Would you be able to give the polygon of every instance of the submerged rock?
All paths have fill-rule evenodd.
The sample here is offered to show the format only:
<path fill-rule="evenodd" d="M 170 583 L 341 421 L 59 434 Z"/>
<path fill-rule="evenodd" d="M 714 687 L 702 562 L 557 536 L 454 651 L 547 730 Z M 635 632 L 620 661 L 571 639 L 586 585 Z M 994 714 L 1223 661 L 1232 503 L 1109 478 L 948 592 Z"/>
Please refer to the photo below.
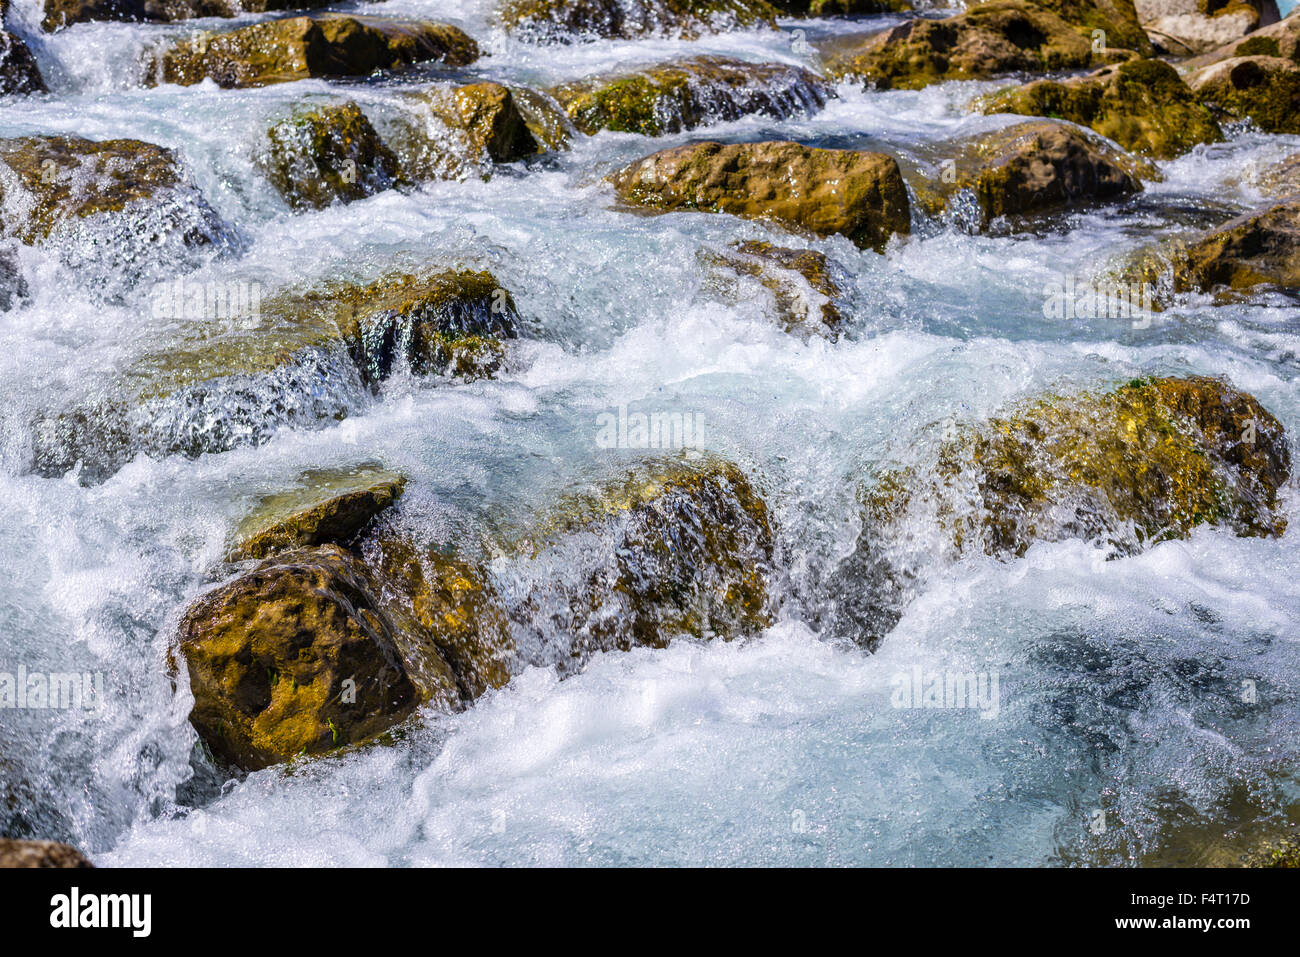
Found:
<path fill-rule="evenodd" d="M 533 41 L 566 43 L 582 39 L 607 38 L 635 38 L 647 35 L 670 35 L 693 38 L 703 33 L 753 26 L 775 27 L 776 10 L 763 0 L 507 0 L 500 12 L 500 19 L 509 32 Z"/>
<path fill-rule="evenodd" d="M 52 841 L 18 840 L 0 836 L 0 868 L 92 868 L 92 864 L 80 851 L 69 845 Z"/>
<path fill-rule="evenodd" d="M 768 219 L 821 236 L 842 234 L 861 247 L 881 249 L 892 234 L 908 234 L 911 225 L 906 189 L 896 161 L 888 155 L 863 151 L 818 149 L 791 142 L 772 141 L 746 144 L 696 143 L 661 151 L 631 164 L 610 178 L 621 198 L 632 205 L 661 212 L 688 210 L 730 214 L 753 219 Z"/>
<path fill-rule="evenodd" d="M 1188 77 L 1188 84 L 1197 98 L 1229 120 L 1251 119 L 1267 133 L 1300 134 L 1300 62 L 1274 56 L 1242 56 L 1223 60 L 1197 70 Z"/>
<path fill-rule="evenodd" d="M 407 717 L 423 698 L 399 658 L 395 626 L 382 607 L 376 582 L 358 558 L 334 545 L 283 553 L 203 597 L 188 608 L 179 626 L 179 645 L 188 669 L 194 701 L 191 721 L 217 758 L 246 770 L 255 770 L 303 754 L 317 754 L 374 737 Z M 449 673 L 441 690 L 448 699 L 457 693 Z"/>
<path fill-rule="evenodd" d="M 990 79 L 1007 73 L 1069 70 L 1104 64 L 1120 56 L 1109 48 L 1119 46 L 1149 54 L 1150 46 L 1135 21 L 1108 20 L 1102 7 L 1084 2 L 1076 6 L 1077 15 L 1068 22 L 1047 6 L 1017 0 L 990 0 L 944 20 L 915 19 L 867 38 L 856 48 L 840 49 L 828 58 L 827 67 L 833 76 L 860 76 L 882 89 L 916 89 L 944 80 Z M 1094 28 L 1105 31 L 1105 45 L 1095 45 L 1090 33 Z M 1116 0 L 1116 8 L 1123 6 L 1123 0 Z"/>
<path fill-rule="evenodd" d="M 416 63 L 438 61 L 450 66 L 465 66 L 479 58 L 478 44 L 457 27 L 428 21 L 326 14 L 258 22 L 232 31 L 200 33 L 155 55 L 149 67 L 150 82 L 190 85 L 210 78 L 222 87 L 253 87 L 314 77 L 366 76 L 377 70 L 390 70 Z"/>
<path fill-rule="evenodd" d="M 1039 399 L 978 427 L 964 427 L 940 446 L 932 465 L 888 471 L 864 494 L 863 527 L 855 552 L 837 573 L 831 590 L 838 600 L 839 625 L 872 646 L 898 621 L 914 582 L 936 555 L 954 558 L 972 551 L 1006 559 L 1022 556 L 1033 543 L 1078 539 L 1100 541 L 1117 554 L 1129 554 L 1158 541 L 1187 537 L 1200 524 L 1222 525 L 1244 536 L 1278 536 L 1286 527 L 1277 494 L 1290 475 L 1290 452 L 1282 425 L 1253 397 L 1219 380 L 1206 378 L 1139 379 L 1108 393 L 1087 393 Z"/>
<path fill-rule="evenodd" d="M 504 357 L 504 339 L 518 336 L 519 317 L 509 293 L 487 272 L 458 270 L 392 275 L 364 284 L 340 282 L 270 297 L 248 313 L 205 316 L 207 322 L 181 325 L 156 351 L 140 358 L 95 398 L 70 409 L 41 416 L 33 425 L 33 469 L 41 475 L 63 475 L 81 461 L 85 480 L 103 479 L 139 453 L 191 456 L 262 444 L 282 427 L 315 428 L 354 412 L 372 389 L 401 366 L 418 375 L 441 374 L 471 379 L 495 375 Z"/>
<path fill-rule="evenodd" d="M 591 135 L 603 129 L 657 136 L 695 128 L 707 123 L 729 121 L 754 113 L 783 119 L 820 110 L 835 92 L 829 83 L 804 68 L 782 64 L 755 64 L 724 57 L 701 56 L 638 70 L 592 77 L 555 87 L 551 92 L 581 131 Z"/>
<path fill-rule="evenodd" d="M 1131 150 L 1163 160 L 1177 157 L 1200 143 L 1222 142 L 1223 134 L 1208 109 L 1200 104 L 1172 66 L 1160 60 L 1138 59 L 1105 68 L 1087 76 L 1059 80 L 1039 80 L 982 100 L 979 108 L 985 113 L 1013 113 L 1030 116 L 1057 117 L 1085 126 Z"/>
<path fill-rule="evenodd" d="M 382 513 L 397 501 L 405 485 L 404 477 L 378 468 L 363 468 L 344 472 L 316 470 L 303 474 L 300 487 L 263 498 L 255 510 L 247 516 L 236 533 L 237 544 L 229 556 L 229 560 L 262 559 L 276 552 L 328 544 L 348 546 Z"/>
<path fill-rule="evenodd" d="M 1053 120 L 1035 120 L 960 139 L 941 151 L 949 165 L 945 173 L 911 180 L 919 205 L 931 215 L 950 214 L 964 219 L 967 226 L 984 231 L 998 218 L 1044 213 L 1063 208 L 1118 199 L 1144 189 L 1137 173 L 1143 168 L 1107 144 L 1069 124 Z M 973 212 L 962 208 L 967 198 L 973 205 Z"/>
<path fill-rule="evenodd" d="M 397 157 L 382 140 L 358 105 L 350 102 L 299 109 L 295 114 L 273 125 L 268 131 L 269 152 L 263 161 L 269 180 L 294 209 L 320 209 L 337 202 L 351 202 L 390 188 L 398 181 L 400 171 Z"/>
<path fill-rule="evenodd" d="M 644 464 L 607 486 L 570 496 L 559 505 L 553 518 L 538 529 L 533 563 L 537 580 L 527 600 L 516 610 L 519 628 L 552 627 L 570 643 L 560 669 L 577 667 L 593 653 L 644 646 L 664 648 L 675 635 L 729 639 L 757 632 L 771 623 L 768 581 L 772 571 L 772 533 L 766 504 L 741 470 L 730 463 L 710 458 L 695 463 L 677 460 Z"/>
<path fill-rule="evenodd" d="M 835 278 L 831 261 L 826 255 L 816 250 L 787 248 L 760 241 L 738 242 L 725 251 L 708 251 L 705 255 L 707 260 L 737 275 L 755 278 L 774 295 L 779 320 L 792 332 L 817 330 L 834 340 L 844 319 L 839 307 L 846 295 Z"/>

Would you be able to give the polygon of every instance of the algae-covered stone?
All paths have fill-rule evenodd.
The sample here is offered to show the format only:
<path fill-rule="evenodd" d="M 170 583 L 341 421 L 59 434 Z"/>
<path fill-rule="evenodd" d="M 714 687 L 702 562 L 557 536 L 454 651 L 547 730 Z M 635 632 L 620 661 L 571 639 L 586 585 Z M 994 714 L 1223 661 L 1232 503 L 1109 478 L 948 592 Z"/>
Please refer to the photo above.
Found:
<path fill-rule="evenodd" d="M 500 12 L 500 18 L 508 31 L 525 39 L 542 42 L 572 42 L 579 39 L 608 38 L 634 38 L 647 35 L 664 34 L 693 38 L 703 33 L 753 26 L 775 27 L 776 10 L 763 0 L 507 0 Z"/>
<path fill-rule="evenodd" d="M 833 340 L 845 318 L 839 308 L 846 294 L 837 280 L 830 258 L 818 251 L 775 246 L 764 241 L 743 241 L 724 251 L 710 251 L 706 253 L 707 260 L 735 274 L 755 278 L 774 295 L 779 320 L 792 332 L 818 330 Z"/>
<path fill-rule="evenodd" d="M 1244 56 L 1220 61 L 1200 69 L 1188 77 L 1188 84 L 1198 100 L 1221 112 L 1225 118 L 1237 120 L 1249 118 L 1268 133 L 1300 134 L 1300 62 L 1273 56 Z"/>
<path fill-rule="evenodd" d="M 1141 379 L 1110 392 L 1052 396 L 1032 401 L 982 425 L 957 428 L 927 464 L 888 470 L 864 493 L 863 526 L 855 551 L 837 573 L 831 589 L 839 601 L 840 624 L 871 646 L 896 623 L 917 579 L 936 555 L 954 558 L 974 552 L 1005 559 L 1022 556 L 1033 543 L 1078 539 L 1101 542 L 1119 554 L 1131 553 L 1155 542 L 1185 537 L 1202 524 L 1221 525 L 1243 536 L 1280 536 L 1287 525 L 1277 497 L 1290 472 L 1289 447 L 1281 424 L 1255 398 L 1219 380 L 1200 377 Z M 911 540 L 916 529 L 937 527 L 938 540 Z"/>
<path fill-rule="evenodd" d="M 479 50 L 474 40 L 454 26 L 419 20 L 323 14 L 259 22 L 229 32 L 201 32 L 156 54 L 148 74 L 152 82 L 191 85 L 210 78 L 222 87 L 253 87 L 314 77 L 365 76 L 379 70 L 390 70 L 416 63 L 438 61 L 450 66 L 465 66 L 478 58 Z"/>
<path fill-rule="evenodd" d="M 1125 46 L 1122 38 L 1130 39 L 1139 52 L 1151 51 L 1144 35 L 1129 37 L 1129 31 L 1105 27 L 1108 46 L 1096 45 L 1088 27 L 1073 25 L 1051 10 L 1022 0 L 990 0 L 944 20 L 914 19 L 864 40 L 857 48 L 839 51 L 828 58 L 827 69 L 835 76 L 860 76 L 882 89 L 916 89 L 945 80 L 990 79 L 1007 73 L 1069 70 L 1104 64 L 1116 58 L 1110 47 Z"/>
<path fill-rule="evenodd" d="M 413 181 L 461 178 L 470 173 L 478 173 L 487 179 L 493 163 L 509 163 L 525 159 L 538 153 L 540 148 L 510 89 L 493 81 L 456 87 L 441 85 L 404 95 L 401 116 L 388 139 L 401 159 L 404 176 Z"/>
<path fill-rule="evenodd" d="M 4 13 L 0 11 L 0 95 L 40 93 L 46 92 L 47 88 L 34 57 L 24 41 L 15 34 L 4 29 Z"/>
<path fill-rule="evenodd" d="M 146 142 L 124 139 L 98 141 L 62 136 L 41 136 L 0 140 L 0 163 L 8 170 L 0 178 L 0 224 L 4 233 L 31 245 L 47 238 L 53 230 L 93 218 L 151 207 L 161 213 L 157 226 L 170 225 L 186 245 L 205 245 L 224 229 L 218 217 L 193 187 L 173 151 Z"/>
<path fill-rule="evenodd" d="M 593 653 L 640 646 L 663 647 L 676 635 L 730 639 L 756 632 L 771 623 L 768 582 L 772 572 L 773 536 L 766 504 L 742 471 L 734 465 L 711 457 L 695 462 L 679 459 L 645 463 L 615 480 L 566 497 L 555 510 L 554 516 L 535 530 L 541 544 L 535 556 L 542 576 L 523 608 L 529 626 L 550 617 L 572 641 L 568 654 L 579 663 Z M 576 539 L 578 552 L 555 559 L 551 552 Z"/>
<path fill-rule="evenodd" d="M 1060 118 L 1088 127 L 1129 150 L 1165 160 L 1179 156 L 1198 144 L 1220 142 L 1224 136 L 1209 110 L 1199 103 L 1173 67 L 1161 60 L 1137 59 L 1104 68 L 1087 76 L 1058 80 L 1039 80 L 982 100 L 979 108 L 985 113 L 1014 113 L 1023 115 Z"/>
<path fill-rule="evenodd" d="M 398 181 L 400 171 L 397 157 L 382 140 L 358 105 L 350 102 L 306 108 L 275 124 L 268 130 L 269 150 L 263 162 L 270 180 L 291 207 L 320 209 L 337 202 L 350 202 L 390 188 Z"/>
<path fill-rule="evenodd" d="M 661 151 L 639 160 L 610 178 L 619 194 L 629 204 L 661 212 L 691 210 L 770 220 L 822 236 L 841 234 L 862 247 L 880 249 L 892 235 L 909 233 L 910 217 L 906 190 L 897 162 L 888 155 L 863 151 L 809 148 L 793 142 L 771 141 L 745 144 L 697 143 Z"/>
<path fill-rule="evenodd" d="M 782 64 L 751 63 L 719 56 L 701 56 L 633 71 L 593 77 L 560 85 L 551 91 L 581 131 L 591 135 L 603 129 L 656 136 L 694 128 L 712 122 L 730 121 L 755 113 L 782 119 L 818 111 L 835 92 L 829 83 L 804 68 Z"/>
<path fill-rule="evenodd" d="M 1268 849 L 1251 862 L 1252 866 L 1260 867 L 1289 869 L 1300 868 L 1300 841 L 1292 840 L 1282 840 L 1272 847 Z"/>
<path fill-rule="evenodd" d="M 468 135 L 472 144 L 494 162 L 508 163 L 523 159 L 538 152 L 538 145 L 516 105 L 511 91 L 503 85 L 492 82 L 483 82 L 459 87 L 450 92 L 449 101 L 443 109 Z"/>
<path fill-rule="evenodd" d="M 545 91 L 524 87 L 513 87 L 511 91 L 517 108 L 522 116 L 529 131 L 540 146 L 548 150 L 560 150 L 567 149 L 572 139 L 579 131 L 555 98 Z"/>
<path fill-rule="evenodd" d="M 317 754 L 370 738 L 406 718 L 422 700 L 399 658 L 393 622 L 383 613 L 376 584 L 364 565 L 353 555 L 333 545 L 281 554 L 199 599 L 187 609 L 179 628 L 179 644 L 188 668 L 194 701 L 191 721 L 217 758 L 252 771 L 303 754 Z M 449 700 L 457 695 L 450 677 L 442 690 Z"/>
<path fill-rule="evenodd" d="M 970 197 L 976 207 L 972 226 L 985 230 L 999 217 L 1039 214 L 1067 207 L 1114 200 L 1143 190 L 1138 172 L 1142 167 L 1097 138 L 1069 124 L 1053 120 L 1034 120 L 971 136 L 939 147 L 947 167 L 946 174 L 912 180 L 919 205 L 933 216 L 953 208 L 960 197 Z"/>
<path fill-rule="evenodd" d="M 23 840 L 0 837 L 0 868 L 92 868 L 92 864 L 80 851 L 69 845 L 53 841 Z"/>
<path fill-rule="evenodd" d="M 397 500 L 406 484 L 403 477 L 380 468 L 365 467 L 352 470 L 312 470 L 301 477 L 299 487 L 264 497 L 257 506 L 241 523 L 235 536 L 238 543 L 231 554 L 232 561 L 248 558 L 262 559 L 276 552 L 328 544 L 349 545 L 381 514 Z"/>
<path fill-rule="evenodd" d="M 49 32 L 77 23 L 93 21 L 172 22 L 205 17 L 236 17 L 244 14 L 316 8 L 329 5 L 329 0 L 45 0 L 43 26 Z"/>

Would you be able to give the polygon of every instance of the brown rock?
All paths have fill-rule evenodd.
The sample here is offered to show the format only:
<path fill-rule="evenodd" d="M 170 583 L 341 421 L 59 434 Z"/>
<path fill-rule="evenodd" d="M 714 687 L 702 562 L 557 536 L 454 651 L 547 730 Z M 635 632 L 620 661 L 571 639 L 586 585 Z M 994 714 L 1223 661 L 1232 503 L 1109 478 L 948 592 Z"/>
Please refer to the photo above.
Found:
<path fill-rule="evenodd" d="M 0 868 L 89 868 L 93 867 L 90 861 L 76 849 L 66 844 L 49 841 L 18 840 L 0 837 Z"/>

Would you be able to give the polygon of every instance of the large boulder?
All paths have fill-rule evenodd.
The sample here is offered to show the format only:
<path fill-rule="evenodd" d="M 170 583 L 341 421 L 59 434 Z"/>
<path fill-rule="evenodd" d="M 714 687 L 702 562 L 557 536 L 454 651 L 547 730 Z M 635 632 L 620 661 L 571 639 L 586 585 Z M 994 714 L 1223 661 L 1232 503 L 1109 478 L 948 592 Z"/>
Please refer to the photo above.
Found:
<path fill-rule="evenodd" d="M 1132 151 L 1160 159 L 1170 159 L 1183 154 L 1199 143 L 1221 142 L 1223 134 L 1209 110 L 1198 101 L 1173 67 L 1157 59 L 1137 59 L 1103 68 L 1086 76 L 1055 80 L 1044 79 L 982 99 L 979 106 L 984 113 L 1014 113 L 1028 116 L 1057 117 L 1088 127 Z"/>
<path fill-rule="evenodd" d="M 347 416 L 366 401 L 369 392 L 400 367 L 419 375 L 437 374 L 472 379 L 494 375 L 504 358 L 504 340 L 518 336 L 520 320 L 510 294 L 485 270 L 433 270 L 394 274 L 367 283 L 333 282 L 269 296 L 243 311 L 213 315 L 201 300 L 196 317 L 207 321 L 179 323 L 154 351 L 138 358 L 113 381 L 99 385 L 94 398 L 39 416 L 33 426 L 33 469 L 42 475 L 62 475 L 81 462 L 83 480 L 103 479 L 139 453 L 191 456 L 262 444 L 283 427 L 315 428 Z M 178 315 L 178 305 L 165 296 L 154 304 L 162 318 Z"/>
<path fill-rule="evenodd" d="M 52 841 L 18 840 L 0 836 L 0 868 L 92 868 L 92 864 L 80 851 L 69 845 Z"/>
<path fill-rule="evenodd" d="M 837 276 L 838 270 L 826 255 L 817 250 L 782 247 L 762 241 L 742 241 L 722 250 L 707 250 L 703 252 L 704 259 L 730 276 L 755 280 L 771 294 L 775 304 L 777 317 L 790 333 L 805 333 L 815 331 L 834 341 L 845 318 L 841 310 L 846 294 Z M 737 283 L 722 283 L 726 288 Z"/>
<path fill-rule="evenodd" d="M 757 632 L 771 623 L 771 603 L 767 585 L 772 573 L 773 542 L 769 514 L 763 499 L 739 467 L 707 456 L 697 461 L 680 459 L 645 462 L 612 482 L 598 484 L 564 498 L 548 520 L 533 530 L 528 546 L 535 583 L 527 598 L 516 610 L 520 628 L 533 629 L 548 623 L 570 642 L 558 664 L 562 671 L 578 666 L 594 652 L 665 646 L 676 636 L 729 639 Z"/>
<path fill-rule="evenodd" d="M 329 544 L 350 546 L 374 520 L 396 502 L 405 485 L 404 477 L 377 467 L 365 467 L 351 470 L 311 470 L 303 475 L 298 486 L 263 498 L 255 509 L 247 515 L 236 532 L 236 544 L 229 556 L 230 560 L 263 559 L 277 552 Z"/>
<path fill-rule="evenodd" d="M 315 8 L 329 5 L 329 0 L 45 0 L 43 26 L 45 30 L 52 31 L 80 22 L 96 21 L 171 22 L 208 17 L 236 17 L 244 14 Z"/>
<path fill-rule="evenodd" d="M 1232 57 L 1201 68 L 1188 77 L 1188 84 L 1197 98 L 1229 120 L 1250 119 L 1266 132 L 1293 134 L 1300 133 L 1300 62 L 1283 57 L 1255 55 Z"/>
<path fill-rule="evenodd" d="M 1130 25 L 1125 18 L 1108 19 L 1102 7 L 1082 2 L 1069 21 L 1050 8 L 1021 0 L 988 0 L 946 20 L 915 19 L 870 36 L 855 47 L 838 49 L 827 57 L 827 68 L 834 76 L 860 76 L 881 89 L 916 89 L 944 80 L 990 79 L 1004 74 L 1071 70 L 1104 64 L 1130 54 L 1118 54 L 1111 48 L 1118 47 L 1149 53 L 1151 49 L 1135 20 Z M 1106 36 L 1092 36 L 1092 30 L 1102 30 Z"/>
<path fill-rule="evenodd" d="M 423 699 L 440 696 L 451 703 L 459 694 L 448 669 L 441 686 L 422 696 L 400 660 L 396 627 L 381 607 L 381 586 L 355 556 L 333 545 L 282 553 L 199 599 L 187 609 L 179 627 L 179 645 L 189 673 L 194 705 L 190 720 L 218 760 L 252 771 L 299 755 L 316 754 L 369 739 L 405 719 Z"/>
<path fill-rule="evenodd" d="M 384 142 L 356 103 L 349 102 L 302 108 L 271 126 L 268 132 L 268 149 L 261 163 L 269 179 L 292 208 L 299 209 L 320 209 L 337 202 L 350 202 L 386 190 L 398 182 L 400 171 L 398 158 Z"/>
<path fill-rule="evenodd" d="M 500 12 L 500 19 L 509 32 L 526 40 L 567 43 L 577 40 L 601 38 L 634 38 L 649 35 L 670 35 L 693 38 L 703 33 L 753 26 L 775 27 L 776 10 L 764 0 L 507 0 Z"/>
<path fill-rule="evenodd" d="M 863 526 L 855 551 L 836 573 L 831 590 L 836 599 L 839 629 L 872 646 L 895 624 L 916 582 L 934 559 L 981 552 L 1004 560 L 1022 556 L 1033 543 L 1078 539 L 1100 542 L 1114 555 L 1129 554 L 1162 540 L 1184 538 L 1200 525 L 1220 525 L 1244 536 L 1278 536 L 1287 524 L 1278 496 L 1290 473 L 1290 451 L 1282 425 L 1254 397 L 1209 377 L 1139 379 L 1110 392 L 1088 392 L 1038 398 L 980 426 L 955 427 L 934 454 L 924 454 L 922 463 L 886 470 L 863 495 Z"/>
<path fill-rule="evenodd" d="M 753 113 L 783 119 L 820 110 L 835 92 L 829 83 L 804 68 L 782 64 L 755 64 L 719 56 L 701 56 L 633 71 L 590 77 L 558 86 L 550 91 L 581 131 L 591 135 L 603 129 L 657 136 L 695 128 L 710 123 L 734 120 Z"/>
<path fill-rule="evenodd" d="M 610 178 L 622 199 L 638 207 L 664 212 L 687 210 L 729 214 L 755 219 L 768 219 L 821 236 L 840 234 L 862 247 L 881 249 L 892 235 L 909 233 L 910 215 L 906 189 L 897 162 L 888 155 L 863 151 L 818 149 L 783 140 L 746 144 L 696 143 L 661 151 L 639 160 Z"/>
<path fill-rule="evenodd" d="M 1178 56 L 1200 53 L 1240 39 L 1259 27 L 1276 22 L 1279 17 L 1274 0 L 1161 0 L 1134 0 L 1141 23 L 1153 40 L 1168 52 Z"/>
<path fill-rule="evenodd" d="M 264 21 L 226 32 L 202 32 L 155 53 L 148 67 L 149 82 L 191 85 L 209 78 L 222 87 L 253 87 L 314 77 L 367 76 L 377 70 L 390 70 L 416 63 L 436 61 L 452 66 L 464 66 L 479 58 L 478 44 L 457 27 L 430 21 L 328 14 Z"/>
<path fill-rule="evenodd" d="M 941 150 L 949 165 L 937 175 L 913 176 L 912 185 L 920 207 L 932 216 L 947 216 L 969 229 L 986 230 L 1002 217 L 1021 217 L 1121 199 L 1144 189 L 1139 175 L 1143 167 L 1106 143 L 1067 122 L 1041 119 L 1012 125 L 957 140 Z"/>
<path fill-rule="evenodd" d="M 1235 37 L 1221 42 L 1209 49 L 1180 63 L 1179 68 L 1185 72 L 1193 72 L 1211 64 L 1238 56 L 1277 56 L 1300 63 L 1300 18 L 1292 15 L 1275 22 L 1267 23 L 1243 38 Z M 1231 4 L 1221 9 L 1228 10 L 1240 5 Z"/>

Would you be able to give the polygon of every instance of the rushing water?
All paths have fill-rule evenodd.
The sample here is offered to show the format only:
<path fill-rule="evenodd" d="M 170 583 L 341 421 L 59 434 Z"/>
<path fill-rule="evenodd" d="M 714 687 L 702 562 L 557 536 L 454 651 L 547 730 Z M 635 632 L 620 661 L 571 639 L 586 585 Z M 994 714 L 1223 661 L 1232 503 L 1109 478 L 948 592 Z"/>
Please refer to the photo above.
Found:
<path fill-rule="evenodd" d="M 1217 222 L 1258 202 L 1248 169 L 1300 148 L 1300 139 L 1242 133 L 1164 166 L 1167 179 L 1125 205 L 1062 217 L 1063 228 L 1016 236 L 975 236 L 917 218 L 913 236 L 877 255 L 838 238 L 814 241 L 849 277 L 852 317 L 838 343 L 783 332 L 763 299 L 726 300 L 697 251 L 741 236 L 792 244 L 779 230 L 718 215 L 635 216 L 616 209 L 602 175 L 651 150 L 695 139 L 788 139 L 925 156 L 925 144 L 1004 121 L 965 114 L 969 98 L 995 84 L 946 84 L 919 92 L 873 93 L 846 84 L 818 115 L 779 122 L 758 117 L 657 140 L 606 132 L 528 165 L 308 213 L 291 213 L 254 166 L 263 130 L 293 102 L 345 90 L 382 126 L 400 87 L 454 76 L 546 85 L 621 66 L 701 53 L 810 65 L 805 39 L 895 20 L 784 22 L 782 31 L 535 48 L 505 38 L 479 4 L 392 0 L 367 12 L 431 17 L 464 26 L 490 54 L 470 69 L 349 83 L 309 81 L 254 90 L 137 87 L 144 47 L 203 25 L 83 24 L 52 36 L 39 33 L 37 0 L 17 0 L 15 14 L 54 92 L 0 106 L 0 136 L 63 132 L 94 138 L 135 137 L 179 150 L 198 187 L 229 227 L 228 242 L 187 264 L 86 259 L 52 248 L 19 250 L 31 298 L 0 316 L 0 670 L 104 672 L 107 703 L 97 712 L 6 711 L 0 729 L 0 775 L 19 785 L 3 820 L 11 832 L 72 840 L 103 864 L 492 864 L 499 863 L 1006 864 L 1230 861 L 1295 814 L 1300 731 L 1300 538 L 1240 539 L 1213 528 L 1114 562 L 1080 542 L 1039 545 L 1014 563 L 973 557 L 936 575 L 874 655 L 827 640 L 810 627 L 827 577 L 857 537 L 856 486 L 873 464 L 932 441 L 947 419 L 977 420 L 1046 388 L 1102 387 L 1142 374 L 1216 374 L 1253 393 L 1296 435 L 1300 429 L 1300 309 L 1277 297 L 1231 306 L 1186 302 L 1144 329 L 1127 320 L 1044 319 L 1045 284 L 1085 276 L 1164 230 Z M 194 751 L 189 688 L 169 676 L 175 622 L 186 603 L 208 587 L 231 531 L 258 497 L 286 487 L 305 469 L 377 461 L 410 477 L 403 513 L 433 538 L 463 534 L 502 514 L 524 521 L 576 482 L 626 466 L 637 453 L 598 447 L 598 416 L 622 406 L 703 417 L 707 446 L 741 464 L 762 486 L 778 525 L 780 619 L 756 639 L 602 655 L 568 680 L 536 667 L 459 715 L 424 714 L 399 741 L 222 782 Z M 278 429 L 265 444 L 197 458 L 139 456 L 100 482 L 32 474 L 32 417 L 78 400 L 163 339 L 148 306 L 154 283 L 197 265 L 187 279 L 282 286 L 334 276 L 373 277 L 411 258 L 490 267 L 513 294 L 528 329 L 499 380 L 461 384 L 396 376 L 375 396 L 339 385 L 340 420 Z M 983 710 L 896 709 L 897 677 L 917 670 L 997 676 L 998 694 Z M 1300 506 L 1289 491 L 1285 509 L 1300 530 Z"/>

